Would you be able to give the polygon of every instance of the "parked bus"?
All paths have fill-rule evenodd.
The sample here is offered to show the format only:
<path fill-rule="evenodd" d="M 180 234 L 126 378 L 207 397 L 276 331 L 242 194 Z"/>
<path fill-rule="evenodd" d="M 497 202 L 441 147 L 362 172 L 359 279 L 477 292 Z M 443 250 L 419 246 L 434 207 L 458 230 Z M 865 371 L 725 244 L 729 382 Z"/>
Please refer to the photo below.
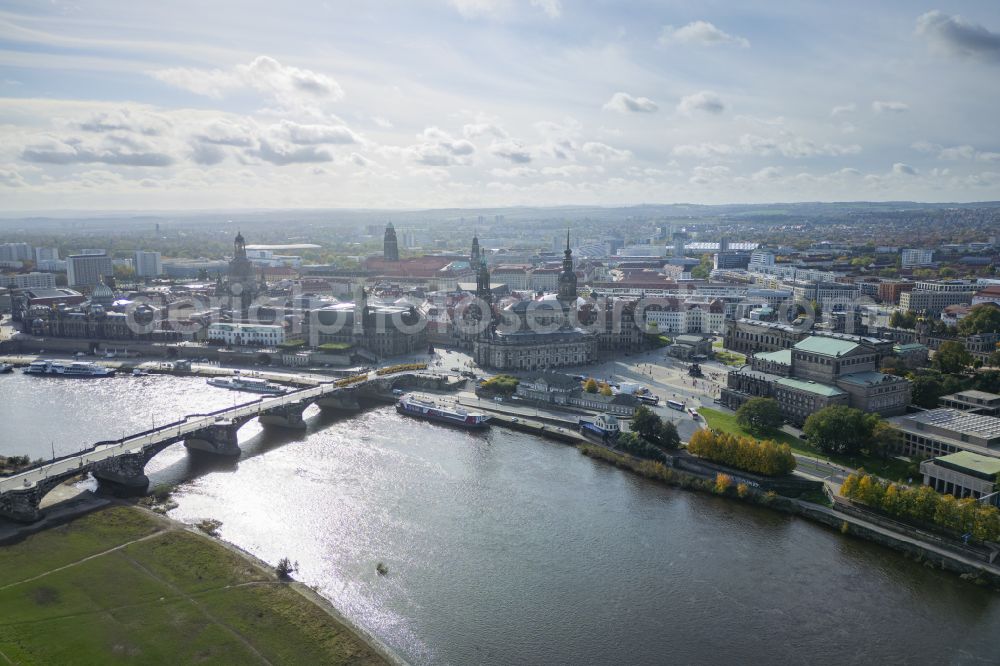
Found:
<path fill-rule="evenodd" d="M 637 399 L 641 402 L 645 404 L 654 405 L 654 406 L 659 404 L 659 397 L 655 395 L 651 394 L 634 394 Z"/>
<path fill-rule="evenodd" d="M 670 408 L 680 411 L 684 411 L 685 407 L 684 403 L 678 401 L 672 400 L 668 400 L 666 405 Z"/>

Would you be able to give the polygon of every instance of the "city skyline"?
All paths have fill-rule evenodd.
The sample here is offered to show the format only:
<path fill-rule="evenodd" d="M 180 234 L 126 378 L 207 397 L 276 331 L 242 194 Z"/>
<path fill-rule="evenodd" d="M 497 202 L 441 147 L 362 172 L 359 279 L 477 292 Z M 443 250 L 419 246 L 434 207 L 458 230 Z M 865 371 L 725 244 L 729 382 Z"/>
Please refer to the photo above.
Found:
<path fill-rule="evenodd" d="M 0 180 L 5 210 L 54 210 L 373 207 L 378 208 L 569 204 L 724 203 L 817 200 L 979 201 L 1000 199 L 1000 147 L 995 109 L 1000 96 L 990 84 L 1000 70 L 1000 9 L 985 2 L 957 2 L 922 8 L 899 2 L 874 8 L 856 3 L 778 11 L 764 4 L 643 3 L 627 8 L 553 0 L 443 0 L 404 4 L 368 3 L 363 10 L 327 3 L 255 8 L 251 13 L 229 3 L 138 8 L 105 2 L 45 5 L 12 2 L 0 16 Z"/>

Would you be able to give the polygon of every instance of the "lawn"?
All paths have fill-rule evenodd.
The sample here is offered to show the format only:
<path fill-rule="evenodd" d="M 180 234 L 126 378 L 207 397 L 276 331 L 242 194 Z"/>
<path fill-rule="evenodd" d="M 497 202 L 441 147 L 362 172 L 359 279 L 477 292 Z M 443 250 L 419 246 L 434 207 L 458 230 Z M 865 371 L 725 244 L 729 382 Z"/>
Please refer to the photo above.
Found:
<path fill-rule="evenodd" d="M 863 468 L 868 472 L 887 479 L 903 482 L 914 475 L 913 464 L 894 458 L 886 460 L 863 455 L 849 456 L 825 453 L 807 442 L 785 432 L 778 432 L 769 437 L 780 443 L 788 444 L 792 451 L 799 454 L 825 460 L 856 469 Z M 709 427 L 724 432 L 747 436 L 753 436 L 737 424 L 736 415 L 709 408 L 701 408 L 699 411 Z"/>
<path fill-rule="evenodd" d="M 0 662 L 104 664 L 123 663 L 223 663 L 380 664 L 384 661 L 349 630 L 273 575 L 206 537 L 167 526 L 134 508 L 112 507 L 29 537 L 18 544 L 0 547 Z"/>
<path fill-rule="evenodd" d="M 739 353 L 722 350 L 714 350 L 714 359 L 728 366 L 740 367 L 746 363 L 746 359 L 745 355 Z"/>

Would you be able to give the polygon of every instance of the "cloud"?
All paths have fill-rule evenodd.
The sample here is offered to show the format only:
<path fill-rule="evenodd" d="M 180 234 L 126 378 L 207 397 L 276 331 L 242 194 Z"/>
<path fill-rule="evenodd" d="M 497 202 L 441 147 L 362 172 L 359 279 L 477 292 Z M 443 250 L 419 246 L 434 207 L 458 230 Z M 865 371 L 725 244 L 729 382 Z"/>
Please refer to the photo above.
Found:
<path fill-rule="evenodd" d="M 683 114 L 691 115 L 695 112 L 703 112 L 713 114 L 721 114 L 725 109 L 725 105 L 720 96 L 713 92 L 709 91 L 700 91 L 700 92 L 683 97 L 677 107 L 677 111 Z"/>
<path fill-rule="evenodd" d="M 189 154 L 190 159 L 197 164 L 209 166 L 217 164 L 223 161 L 226 156 L 225 150 L 218 145 L 196 141 L 192 141 L 191 150 Z"/>
<path fill-rule="evenodd" d="M 310 70 L 284 65 L 269 56 L 258 56 L 247 65 L 240 64 L 230 70 L 185 68 L 170 68 L 151 72 L 153 77 L 165 83 L 201 95 L 218 99 L 233 91 L 244 89 L 252 89 L 278 102 L 284 108 L 298 108 L 311 103 L 337 101 L 343 97 L 343 91 L 337 82 L 328 76 Z"/>
<path fill-rule="evenodd" d="M 783 130 L 775 136 L 763 136 L 752 134 L 743 134 L 735 145 L 723 143 L 709 142 L 694 144 L 682 144 L 673 147 L 672 152 L 675 156 L 703 159 L 717 159 L 744 155 L 763 156 L 781 156 L 794 159 L 825 156 L 834 157 L 857 154 L 861 152 L 861 146 L 854 144 L 817 143 L 813 141 Z"/>
<path fill-rule="evenodd" d="M 127 107 L 119 109 L 92 114 L 89 118 L 78 124 L 79 129 L 89 132 L 101 133 L 115 131 L 135 132 L 149 136 L 155 136 L 161 134 L 169 129 L 169 122 L 152 114 L 133 110 Z"/>
<path fill-rule="evenodd" d="M 374 164 L 371 160 L 360 154 L 356 152 L 352 152 L 350 156 L 350 160 L 356 165 L 362 167 L 366 167 L 370 166 Z"/>
<path fill-rule="evenodd" d="M 757 181 L 765 181 L 777 179 L 781 176 L 782 170 L 780 167 L 766 167 L 759 170 L 751 175 L 751 179 Z"/>
<path fill-rule="evenodd" d="M 908 111 L 910 107 L 908 104 L 898 101 L 873 101 L 872 106 L 873 111 L 877 113 L 902 113 Z"/>
<path fill-rule="evenodd" d="M 265 138 L 261 138 L 259 142 L 259 148 L 248 151 L 248 154 L 279 166 L 302 163 L 332 162 L 333 158 L 329 151 L 315 146 L 299 146 L 291 145 L 281 141 L 276 141 Z"/>
<path fill-rule="evenodd" d="M 602 161 L 608 161 L 615 162 L 628 160 L 633 155 L 629 150 L 617 149 L 600 142 L 585 142 L 581 148 L 582 152 L 591 156 L 599 158 Z"/>
<path fill-rule="evenodd" d="M 291 143 L 303 145 L 328 144 L 347 144 L 360 143 L 359 137 L 351 130 L 344 125 L 299 124 L 288 120 L 283 120 L 277 130 Z"/>
<path fill-rule="evenodd" d="M 490 147 L 490 152 L 494 155 L 516 164 L 523 164 L 530 163 L 532 159 L 531 153 L 519 143 L 515 141 L 502 141 L 494 142 Z"/>
<path fill-rule="evenodd" d="M 558 18 L 561 14 L 562 9 L 561 0 L 531 0 L 531 5 L 540 9 L 550 18 Z"/>
<path fill-rule="evenodd" d="M 946 147 L 925 141 L 919 141 L 912 144 L 911 147 L 919 152 L 931 154 L 936 153 L 937 159 L 948 160 L 973 160 L 987 162 L 1000 161 L 1000 153 L 996 152 L 981 151 L 968 144 L 950 147 Z"/>
<path fill-rule="evenodd" d="M 660 107 L 652 100 L 645 97 L 634 97 L 624 92 L 616 92 L 602 108 L 623 113 L 635 112 L 640 113 L 649 113 L 654 112 Z"/>
<path fill-rule="evenodd" d="M 856 104 L 852 103 L 843 105 L 839 105 L 832 108 L 830 115 L 834 117 L 842 115 L 856 111 Z"/>
<path fill-rule="evenodd" d="M 669 25 L 663 27 L 658 41 L 664 45 L 676 43 L 706 46 L 727 45 L 734 45 L 745 48 L 750 47 L 750 42 L 745 38 L 728 34 L 707 21 L 698 20 L 679 28 Z"/>
<path fill-rule="evenodd" d="M 465 18 L 493 18 L 509 12 L 512 8 L 512 2 L 508 0 L 449 0 L 449 4 L 453 7 Z M 550 18 L 554 19 L 561 16 L 562 9 L 561 0 L 530 0 L 530 5 L 540 10 Z"/>
<path fill-rule="evenodd" d="M 227 119 L 220 119 L 211 122 L 204 126 L 194 137 L 199 142 L 223 146 L 246 147 L 254 145 L 255 141 L 256 127 L 238 123 Z"/>
<path fill-rule="evenodd" d="M 701 185 L 708 184 L 722 179 L 729 175 L 730 169 L 724 166 L 698 166 L 693 169 L 693 175 L 689 180 L 690 184 Z"/>
<path fill-rule="evenodd" d="M 456 139 L 446 132 L 433 126 L 426 129 L 417 137 L 423 141 L 406 149 L 415 162 L 429 166 L 442 167 L 468 163 L 468 159 L 476 150 L 475 145 L 465 139 Z"/>
<path fill-rule="evenodd" d="M 463 126 L 463 135 L 468 139 L 472 139 L 487 135 L 502 139 L 508 136 L 505 130 L 495 124 L 487 122 L 467 124 Z"/>
<path fill-rule="evenodd" d="M 917 175 L 917 170 L 913 167 L 907 164 L 898 162 L 893 164 L 892 169 L 892 173 L 898 175 L 902 175 L 913 176 Z"/>
<path fill-rule="evenodd" d="M 123 166 L 154 167 L 165 167 L 174 163 L 174 158 L 149 146 L 122 136 L 108 135 L 99 144 L 89 143 L 78 137 L 68 137 L 64 138 L 48 137 L 41 141 L 27 146 L 21 152 L 21 159 L 30 162 L 63 165 L 85 163 L 99 163 Z"/>
<path fill-rule="evenodd" d="M 927 39 L 935 49 L 951 55 L 989 62 L 1000 62 L 1000 33 L 993 32 L 982 25 L 967 21 L 960 16 L 951 16 L 936 10 L 921 15 L 917 20 L 916 34 Z"/>
<path fill-rule="evenodd" d="M 393 123 L 387 119 L 383 117 L 379 116 L 372 116 L 372 121 L 379 127 L 385 129 L 393 129 Z"/>

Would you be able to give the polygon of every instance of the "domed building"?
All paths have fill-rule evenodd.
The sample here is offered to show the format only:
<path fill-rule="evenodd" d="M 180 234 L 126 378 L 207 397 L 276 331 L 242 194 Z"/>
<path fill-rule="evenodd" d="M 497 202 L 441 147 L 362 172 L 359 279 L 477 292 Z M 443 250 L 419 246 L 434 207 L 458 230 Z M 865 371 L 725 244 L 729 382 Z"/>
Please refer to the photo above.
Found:
<path fill-rule="evenodd" d="M 95 287 L 91 294 L 90 299 L 91 304 L 108 308 L 114 303 L 115 299 L 114 291 L 101 279 Z"/>

